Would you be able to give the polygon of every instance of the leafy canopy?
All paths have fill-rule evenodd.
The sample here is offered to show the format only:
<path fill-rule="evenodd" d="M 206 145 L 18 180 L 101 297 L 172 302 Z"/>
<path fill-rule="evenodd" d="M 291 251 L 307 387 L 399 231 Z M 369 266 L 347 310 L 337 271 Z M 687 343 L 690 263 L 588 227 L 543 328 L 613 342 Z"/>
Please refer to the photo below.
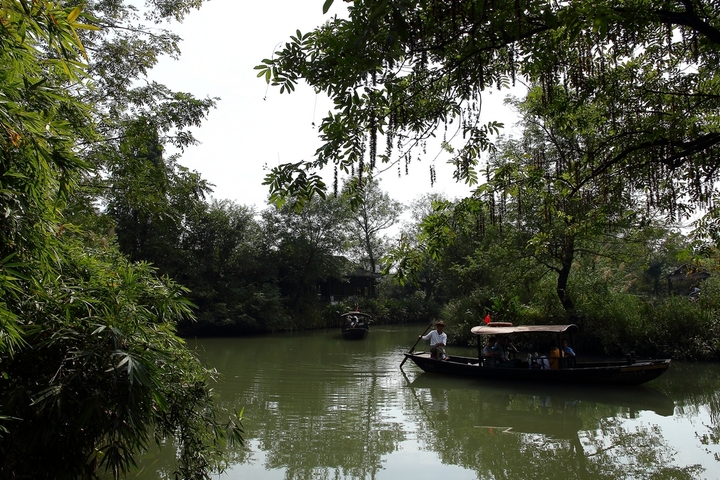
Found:
<path fill-rule="evenodd" d="M 349 4 L 347 18 L 336 17 L 309 33 L 297 32 L 274 56 L 257 66 L 258 76 L 290 93 L 299 80 L 330 96 L 335 107 L 320 123 L 319 134 L 323 142 L 313 161 L 278 167 L 267 176 L 274 199 L 324 188 L 304 172 L 332 164 L 344 171 L 360 175 L 376 172 L 381 163 L 405 163 L 425 154 L 429 139 L 440 141 L 455 169 L 456 179 L 475 184 L 482 151 L 494 149 L 491 139 L 502 125 L 491 120 L 493 112 L 482 111 L 483 94 L 491 88 L 505 88 L 519 81 L 542 88 L 542 98 L 550 102 L 558 87 L 582 102 L 593 103 L 611 128 L 603 142 L 610 155 L 594 167 L 594 176 L 621 175 L 667 211 L 681 215 L 689 213 L 682 202 L 711 208 L 715 205 L 717 170 L 715 158 L 720 143 L 718 62 L 720 51 L 720 4 L 706 0 L 585 0 L 559 3 L 542 0 L 522 0 L 518 2 L 419 0 L 356 0 Z M 324 11 L 334 2 L 326 0 Z"/>

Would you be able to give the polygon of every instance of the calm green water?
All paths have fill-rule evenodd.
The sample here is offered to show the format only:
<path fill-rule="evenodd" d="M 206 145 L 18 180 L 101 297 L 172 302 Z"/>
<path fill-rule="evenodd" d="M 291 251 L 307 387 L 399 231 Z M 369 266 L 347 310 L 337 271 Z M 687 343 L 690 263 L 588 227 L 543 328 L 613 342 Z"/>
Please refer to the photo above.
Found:
<path fill-rule="evenodd" d="M 720 479 L 720 366 L 715 364 L 673 364 L 667 374 L 643 387 L 614 389 L 526 386 L 487 383 L 424 374 L 408 360 L 401 372 L 399 364 L 423 327 L 375 326 L 364 341 L 342 340 L 338 330 L 240 339 L 206 339 L 189 342 L 206 362 L 224 375 L 216 389 L 226 409 L 245 408 L 246 445 L 232 452 L 232 466 L 217 479 L 455 479 Z M 143 470 L 135 478 L 146 480 L 170 477 L 172 447 L 158 454 L 148 454 L 142 461 Z M 417 350 L 428 348 L 421 343 Z"/>

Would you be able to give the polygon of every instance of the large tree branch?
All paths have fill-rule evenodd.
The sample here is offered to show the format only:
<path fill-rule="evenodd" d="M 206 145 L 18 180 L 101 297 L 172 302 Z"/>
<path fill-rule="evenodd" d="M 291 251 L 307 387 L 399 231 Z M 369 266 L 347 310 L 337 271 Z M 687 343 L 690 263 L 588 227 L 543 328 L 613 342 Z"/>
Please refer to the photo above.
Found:
<path fill-rule="evenodd" d="M 686 8 L 686 12 L 676 12 L 664 10 L 659 10 L 655 13 L 662 23 L 673 24 L 686 26 L 703 35 L 712 42 L 716 44 L 720 44 L 720 30 L 714 27 L 707 22 L 700 18 L 692 0 L 681 0 Z"/>
<path fill-rule="evenodd" d="M 698 14 L 693 1 L 689 0 L 682 0 L 682 4 L 686 7 L 684 11 L 674 11 L 661 9 L 649 11 L 660 23 L 670 26 L 685 26 L 702 35 L 714 44 L 720 45 L 720 30 L 703 20 Z M 632 14 L 635 12 L 628 9 L 619 8 L 614 11 L 624 15 L 628 14 Z"/>
<path fill-rule="evenodd" d="M 657 162 L 665 164 L 671 168 L 676 168 L 680 166 L 683 160 L 689 156 L 702 152 L 702 151 L 720 144 L 720 132 L 713 132 L 695 139 L 689 142 L 678 142 L 665 138 L 661 138 L 653 141 L 643 142 L 627 147 L 611 158 L 594 169 L 590 175 L 576 185 L 575 190 L 579 190 L 590 181 L 604 173 L 612 167 L 628 158 L 632 154 L 644 150 L 665 146 L 678 147 L 683 147 L 671 155 L 657 160 Z"/>

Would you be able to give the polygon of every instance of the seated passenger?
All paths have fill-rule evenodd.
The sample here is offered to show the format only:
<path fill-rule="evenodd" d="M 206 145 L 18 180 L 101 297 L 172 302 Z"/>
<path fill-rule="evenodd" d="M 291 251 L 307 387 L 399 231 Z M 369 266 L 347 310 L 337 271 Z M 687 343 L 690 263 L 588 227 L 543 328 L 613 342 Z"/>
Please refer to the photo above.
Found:
<path fill-rule="evenodd" d="M 576 355 L 573 349 L 568 345 L 568 341 L 566 339 L 562 339 L 561 354 L 563 356 L 562 361 L 562 368 L 574 368 L 576 365 Z"/>
<path fill-rule="evenodd" d="M 553 343 L 549 352 L 548 358 L 550 367 L 552 369 L 558 369 L 560 365 L 560 351 L 555 343 Z"/>
<path fill-rule="evenodd" d="M 495 349 L 496 341 L 496 337 L 489 337 L 487 345 L 483 348 L 482 355 L 485 365 L 495 365 L 496 361 L 500 359 L 500 353 Z"/>
<path fill-rule="evenodd" d="M 547 357 L 543 355 L 538 358 L 538 363 L 541 369 L 550 369 L 550 363 Z"/>
<path fill-rule="evenodd" d="M 510 344 L 505 336 L 499 336 L 493 348 L 493 353 L 494 351 L 499 361 L 498 366 L 511 367 L 515 367 L 515 362 L 510 359 L 509 352 L 512 351 L 516 352 L 515 347 Z"/>
<path fill-rule="evenodd" d="M 497 339 L 492 347 L 493 354 L 498 360 L 502 361 L 506 361 L 508 358 L 507 353 L 503 345 L 502 337 Z"/>

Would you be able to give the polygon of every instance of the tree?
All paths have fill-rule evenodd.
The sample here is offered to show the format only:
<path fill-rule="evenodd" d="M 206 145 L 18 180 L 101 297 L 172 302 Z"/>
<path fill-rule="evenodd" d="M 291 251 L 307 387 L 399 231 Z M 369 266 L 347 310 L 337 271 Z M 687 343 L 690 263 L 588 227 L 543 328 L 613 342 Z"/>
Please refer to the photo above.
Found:
<path fill-rule="evenodd" d="M 94 106 L 92 113 L 98 137 L 85 139 L 78 153 L 92 168 L 85 171 L 81 190 L 76 192 L 76 203 L 97 205 L 103 210 L 93 213 L 110 214 L 121 249 L 133 259 L 152 261 L 164 272 L 169 259 L 163 256 L 176 245 L 181 234 L 184 213 L 199 207 L 213 187 L 195 173 L 177 164 L 178 154 L 168 154 L 171 148 L 179 151 L 197 143 L 191 129 L 200 125 L 216 102 L 216 98 L 197 99 L 188 93 L 175 92 L 151 80 L 149 73 L 163 55 L 178 59 L 180 38 L 169 30 L 157 27 L 161 22 L 171 20 L 181 21 L 186 14 L 202 5 L 203 0 L 149 0 L 141 11 L 130 2 L 93 2 L 87 7 L 98 30 L 82 37 L 88 54 L 87 74 L 93 79 L 93 88 L 81 90 L 79 94 L 81 101 Z M 145 22 L 154 22 L 154 27 L 147 26 Z"/>
<path fill-rule="evenodd" d="M 73 152 L 75 136 L 90 135 L 91 129 L 84 124 L 89 119 L 87 108 L 73 99 L 65 87 L 75 82 L 81 82 L 82 68 L 75 58 L 82 58 L 83 48 L 76 38 L 76 31 L 85 27 L 78 19 L 80 10 L 67 11 L 59 7 L 42 5 L 32 9 L 25 2 L 1 1 L 0 9 L 0 60 L 3 66 L 0 83 L 0 209 L 4 212 L 0 219 L 0 288 L 2 292 L 0 304 L 0 353 L 10 354 L 22 344 L 22 315 L 17 306 L 24 297 L 22 281 L 32 275 L 33 270 L 48 271 L 54 259 L 54 238 L 61 222 L 56 207 L 61 205 L 76 181 L 76 174 L 86 166 Z"/>
<path fill-rule="evenodd" d="M 92 86 L 83 70 L 87 52 L 79 37 L 97 29 L 81 7 L 65 7 L 44 1 L 0 0 L 0 151 L 0 227 L 0 475 L 4 478 L 76 478 L 96 476 L 98 468 L 107 468 L 117 479 L 133 465 L 133 456 L 145 449 L 151 438 L 174 437 L 178 446 L 179 478 L 208 478 L 210 470 L 223 468 L 220 447 L 225 440 L 241 440 L 237 416 L 223 423 L 213 403 L 209 382 L 213 376 L 175 334 L 175 323 L 192 314 L 182 287 L 166 278 L 159 278 L 147 264 L 130 264 L 107 239 L 83 235 L 81 227 L 67 223 L 62 212 L 81 179 L 89 175 L 90 164 L 77 154 L 87 142 L 100 139 L 92 111 L 85 104 Z"/>
<path fill-rule="evenodd" d="M 298 210 L 293 202 L 287 203 L 281 209 L 271 206 L 262 212 L 264 244 L 270 254 L 276 259 L 275 264 L 278 269 L 278 279 L 283 295 L 289 296 L 290 308 L 294 310 L 301 305 L 301 300 L 310 298 L 315 300 L 317 292 L 317 282 L 332 276 L 341 277 L 347 267 L 340 255 L 344 250 L 350 239 L 349 225 L 350 221 L 350 210 L 343 198 L 329 197 L 325 199 L 315 197 Z"/>
<path fill-rule="evenodd" d="M 451 203 L 442 196 L 437 194 L 427 194 L 415 200 L 410 206 L 412 222 L 405 225 L 400 234 L 400 238 L 389 251 L 387 258 L 386 273 L 393 272 L 396 280 L 402 284 L 410 283 L 422 289 L 424 302 L 428 303 L 435 298 L 437 285 L 441 280 L 438 251 L 434 249 L 425 234 L 423 226 L 427 219 L 432 217 L 436 209 Z"/>
<path fill-rule="evenodd" d="M 396 258 L 399 279 L 409 278 L 422 286 L 427 294 L 430 287 L 434 299 L 446 305 L 446 318 L 458 323 L 456 327 L 473 327 L 471 323 L 491 312 L 494 318 L 511 318 L 517 311 L 520 300 L 529 302 L 533 288 L 542 274 L 518 252 L 517 233 L 507 214 L 505 202 L 501 199 L 496 202 L 493 195 L 475 196 L 450 202 L 436 197 L 431 201 L 431 209 L 423 208 L 416 221 L 414 243 L 408 242 L 412 237 L 406 228 L 399 249 L 393 252 Z"/>
<path fill-rule="evenodd" d="M 324 188 L 306 171 L 333 163 L 346 171 L 373 172 L 381 162 L 406 161 L 427 148 L 427 140 L 438 134 L 456 169 L 455 178 L 476 184 L 481 151 L 493 149 L 489 138 L 501 125 L 481 120 L 483 92 L 492 87 L 505 88 L 520 80 L 542 88 L 542 98 L 550 102 L 558 87 L 572 93 L 581 102 L 593 102 L 613 128 L 604 145 L 611 154 L 594 167 L 593 176 L 619 175 L 671 215 L 688 214 L 686 202 L 711 209 L 717 194 L 717 167 L 713 160 L 720 145 L 720 129 L 716 120 L 720 97 L 716 60 L 720 45 L 720 5 L 708 0 L 593 1 L 551 2 L 540 0 L 513 2 L 421 0 L 356 0 L 348 8 L 348 18 L 333 18 L 310 33 L 296 33 L 275 55 L 258 66 L 258 75 L 289 93 L 301 79 L 333 100 L 336 107 L 321 123 L 318 131 L 323 142 L 313 161 L 278 167 L 269 177 L 273 198 Z M 384 135 L 385 149 L 377 147 Z M 327 0 L 325 10 L 334 2 Z"/>
<path fill-rule="evenodd" d="M 148 0 L 140 11 L 132 2 L 119 1 L 107 2 L 91 2 L 87 7 L 94 23 L 99 29 L 82 38 L 88 54 L 88 75 L 94 79 L 94 89 L 82 91 L 84 101 L 95 106 L 95 114 L 102 141 L 88 142 L 83 151 L 84 158 L 90 158 L 98 169 L 112 171 L 127 151 L 122 143 L 133 137 L 137 138 L 135 148 L 141 148 L 142 131 L 147 132 L 148 143 L 155 142 L 161 149 L 171 144 L 181 150 L 196 143 L 191 128 L 199 126 L 211 108 L 215 106 L 216 98 L 196 99 L 188 93 L 173 91 L 149 79 L 150 71 L 164 54 L 174 59 L 179 58 L 181 39 L 171 31 L 158 25 L 165 21 L 181 21 L 191 10 L 200 8 L 205 0 Z M 153 22 L 151 27 L 144 22 Z"/>
<path fill-rule="evenodd" d="M 176 158 L 163 159 L 163 148 L 159 143 L 157 133 L 144 121 L 138 121 L 134 128 L 126 130 L 126 137 L 119 142 L 121 156 L 118 161 L 102 180 L 107 187 L 103 195 L 106 213 L 113 221 L 120 249 L 134 261 L 147 261 L 156 265 L 162 273 L 173 275 L 179 267 L 176 256 L 172 254 L 180 248 L 180 243 L 186 229 L 186 217 L 195 211 L 206 209 L 205 198 L 211 187 L 199 174 L 177 164 Z"/>
<path fill-rule="evenodd" d="M 168 438 L 176 438 L 178 450 L 178 473 L 180 478 L 209 478 L 209 471 L 223 469 L 221 447 L 228 440 L 241 441 L 242 428 L 237 422 L 236 412 L 226 412 L 229 421 L 220 421 L 221 412 L 214 406 L 210 382 L 215 381 L 216 374 L 202 365 L 196 356 L 175 333 L 177 322 L 192 315 L 191 305 L 184 297 L 186 290 L 167 278 L 159 278 L 148 264 L 130 264 L 116 249 L 97 244 L 92 256 L 75 235 L 66 233 L 58 250 L 60 261 L 59 270 L 32 278 L 23 306 L 25 348 L 3 358 L 0 410 L 9 417 L 3 423 L 4 431 L 0 441 L 0 472 L 4 478 L 74 479 L 95 476 L 99 470 L 108 470 L 116 478 L 123 476 L 135 465 L 133 457 L 147 449 L 152 441 L 159 443 Z"/>
<path fill-rule="evenodd" d="M 507 209 L 509 220 L 515 224 L 519 245 L 525 245 L 529 254 L 540 264 L 557 274 L 557 295 L 566 311 L 574 315 L 574 303 L 567 287 L 573 265 L 578 255 L 610 255 L 608 244 L 622 241 L 629 230 L 636 228 L 649 208 L 642 208 L 637 194 L 626 186 L 625 179 L 614 175 L 596 176 L 595 166 L 605 164 L 607 156 L 614 153 L 606 151 L 604 141 L 611 134 L 606 131 L 611 128 L 593 104 L 577 102 L 575 97 L 558 88 L 551 100 L 543 99 L 540 89 L 531 89 L 526 99 L 515 104 L 522 114 L 523 131 L 521 140 L 503 142 L 491 163 L 492 172 L 488 187 L 511 202 Z"/>
<path fill-rule="evenodd" d="M 206 209 L 189 211 L 184 223 L 185 230 L 176 254 L 179 265 L 175 272 L 177 280 L 190 289 L 188 296 L 197 307 L 197 322 L 184 322 L 181 327 L 184 334 L 202 334 L 266 332 L 278 328 L 286 323 L 287 313 L 283 310 L 272 257 L 263 247 L 262 231 L 254 209 L 224 201 L 213 201 Z"/>
<path fill-rule="evenodd" d="M 373 179 L 364 181 L 360 188 L 358 201 L 354 202 L 355 208 L 350 228 L 352 235 L 356 240 L 350 247 L 355 257 L 361 261 L 370 272 L 377 272 L 378 262 L 387 250 L 388 241 L 386 237 L 381 237 L 380 232 L 390 228 L 397 223 L 403 208 L 402 203 L 391 199 L 387 193 L 382 191 L 378 180 Z M 352 178 L 343 191 L 351 195 L 354 189 L 352 184 L 357 182 Z"/>

